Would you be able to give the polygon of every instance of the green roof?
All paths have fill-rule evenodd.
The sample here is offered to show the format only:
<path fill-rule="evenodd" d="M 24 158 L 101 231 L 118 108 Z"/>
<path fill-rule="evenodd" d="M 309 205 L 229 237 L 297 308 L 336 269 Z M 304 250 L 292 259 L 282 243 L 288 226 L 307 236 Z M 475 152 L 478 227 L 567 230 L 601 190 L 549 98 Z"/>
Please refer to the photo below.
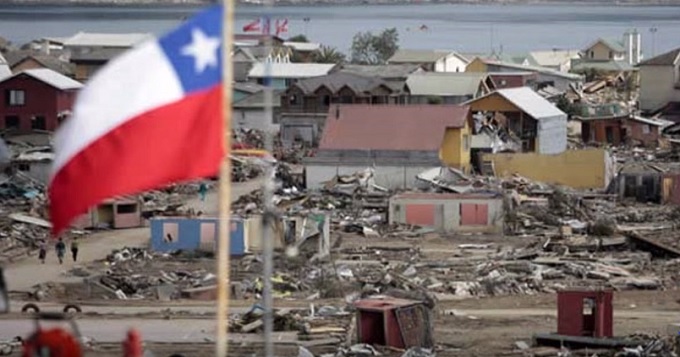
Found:
<path fill-rule="evenodd" d="M 589 48 L 593 46 L 598 43 L 601 43 L 608 47 L 616 52 L 625 52 L 625 46 L 623 42 L 621 40 L 609 38 L 598 38 L 595 42 L 591 43 L 587 48 Z"/>
<path fill-rule="evenodd" d="M 637 70 L 628 63 L 623 61 L 612 61 L 583 61 L 579 63 L 575 63 L 572 67 L 571 71 L 578 71 L 588 69 L 592 69 L 604 71 L 632 71 Z"/>

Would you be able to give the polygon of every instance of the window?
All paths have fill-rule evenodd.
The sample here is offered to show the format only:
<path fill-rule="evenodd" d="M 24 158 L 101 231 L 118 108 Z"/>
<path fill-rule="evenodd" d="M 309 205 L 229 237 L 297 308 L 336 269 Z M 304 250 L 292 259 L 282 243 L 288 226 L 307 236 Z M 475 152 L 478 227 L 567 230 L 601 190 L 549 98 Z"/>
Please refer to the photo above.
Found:
<path fill-rule="evenodd" d="M 327 95 L 326 95 L 319 97 L 320 105 L 321 106 L 327 107 L 330 105 L 331 97 Z"/>
<path fill-rule="evenodd" d="M 25 104 L 25 92 L 22 90 L 8 90 L 5 92 L 6 100 L 6 104 L 10 106 L 21 106 Z"/>
<path fill-rule="evenodd" d="M 116 208 L 116 213 L 119 214 L 125 214 L 136 213 L 137 211 L 137 205 L 135 204 L 118 204 Z"/>
<path fill-rule="evenodd" d="M 17 165 L 17 168 L 19 171 L 26 172 L 30 171 L 30 165 L 28 164 L 22 163 Z"/>
<path fill-rule="evenodd" d="M 613 59 L 614 57 L 614 53 L 611 51 L 609 51 L 609 59 Z"/>
<path fill-rule="evenodd" d="M 346 104 L 352 104 L 354 100 L 352 99 L 355 99 L 351 96 L 347 95 L 342 95 L 344 96 L 340 96 L 339 101 L 339 103 Z"/>
<path fill-rule="evenodd" d="M 463 151 L 467 151 L 470 150 L 470 138 L 468 134 L 463 134 Z"/>
<path fill-rule="evenodd" d="M 11 115 L 5 117 L 5 129 L 19 129 L 19 126 L 20 120 L 18 116 Z"/>
<path fill-rule="evenodd" d="M 589 54 L 591 59 L 594 58 L 594 51 L 591 50 Z"/>
<path fill-rule="evenodd" d="M 46 120 L 44 116 L 33 116 L 31 122 L 31 128 L 34 130 L 46 130 Z"/>
<path fill-rule="evenodd" d="M 290 95 L 289 98 L 289 104 L 292 105 L 296 105 L 301 104 L 298 101 L 298 96 L 296 95 Z"/>
<path fill-rule="evenodd" d="M 649 124 L 644 124 L 642 127 L 642 133 L 645 134 L 650 134 L 651 130 L 651 128 Z"/>

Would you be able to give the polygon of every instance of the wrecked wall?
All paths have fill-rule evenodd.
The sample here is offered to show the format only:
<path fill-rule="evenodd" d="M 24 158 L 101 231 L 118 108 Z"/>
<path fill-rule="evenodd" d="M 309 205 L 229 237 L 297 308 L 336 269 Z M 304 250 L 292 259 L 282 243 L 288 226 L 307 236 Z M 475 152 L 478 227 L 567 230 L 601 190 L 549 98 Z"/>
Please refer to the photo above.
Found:
<path fill-rule="evenodd" d="M 389 224 L 396 223 L 410 224 L 429 227 L 444 231 L 492 233 L 501 233 L 503 229 L 503 199 L 495 195 L 473 194 L 445 194 L 409 193 L 391 197 L 389 205 Z"/>
<path fill-rule="evenodd" d="M 174 217 L 164 217 L 150 219 L 151 241 L 151 246 L 154 251 L 161 252 L 166 252 L 180 250 L 192 251 L 196 250 L 213 251 L 215 250 L 218 235 L 218 218 L 196 218 Z M 230 224 L 230 255 L 243 255 L 245 252 L 245 235 L 244 220 L 232 217 Z"/>
<path fill-rule="evenodd" d="M 440 158 L 444 165 L 459 169 L 465 172 L 469 172 L 470 166 L 471 132 L 467 120 L 463 128 L 448 128 L 446 129 L 442 145 L 440 151 Z"/>
<path fill-rule="evenodd" d="M 589 149 L 585 150 L 571 150 L 555 155 L 545 155 L 534 153 L 517 153 L 483 154 L 484 161 L 492 161 L 494 165 L 496 176 L 501 177 L 510 177 L 515 173 L 533 180 L 544 182 L 550 184 L 559 184 L 579 189 L 598 189 L 607 187 L 614 174 L 610 157 L 607 151 L 603 149 Z"/>
<path fill-rule="evenodd" d="M 394 189 L 415 187 L 417 182 L 416 176 L 424 171 L 439 167 L 439 165 L 423 166 L 408 166 L 407 165 L 382 165 L 373 167 L 374 171 L 375 184 L 390 189 Z M 307 188 L 312 189 L 318 189 L 322 187 L 324 182 L 328 181 L 339 175 L 352 175 L 358 172 L 362 172 L 372 165 L 357 165 L 353 166 L 335 165 L 329 164 L 325 165 L 319 164 L 306 165 L 306 178 Z"/>

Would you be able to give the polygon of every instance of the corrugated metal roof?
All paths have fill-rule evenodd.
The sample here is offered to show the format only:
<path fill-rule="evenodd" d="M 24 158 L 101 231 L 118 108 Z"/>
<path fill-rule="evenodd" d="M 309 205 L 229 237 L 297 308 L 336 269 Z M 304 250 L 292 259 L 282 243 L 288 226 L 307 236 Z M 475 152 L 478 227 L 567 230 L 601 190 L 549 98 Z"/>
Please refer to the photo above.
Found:
<path fill-rule="evenodd" d="M 636 69 L 627 62 L 623 61 L 589 61 L 587 60 L 573 65 L 572 68 L 573 71 L 583 71 L 589 69 L 599 70 L 604 71 L 632 71 Z"/>
<path fill-rule="evenodd" d="M 422 72 L 420 73 L 415 73 L 409 76 L 406 81 L 406 85 L 412 95 L 429 95 L 454 96 L 475 95 L 478 91 L 482 82 L 487 76 L 485 73 L 473 73 L 469 72 L 457 73 L 446 73 Z"/>
<path fill-rule="evenodd" d="M 233 108 L 239 109 L 243 109 L 250 108 L 250 109 L 263 108 L 265 107 L 265 91 L 259 91 L 238 101 L 233 104 Z M 272 92 L 272 102 L 270 103 L 272 107 L 276 108 L 280 107 L 281 101 L 281 96 L 284 91 L 276 90 Z"/>
<path fill-rule="evenodd" d="M 489 65 L 514 69 L 518 71 L 530 71 L 540 73 L 546 75 L 550 75 L 571 80 L 583 80 L 584 77 L 581 75 L 570 73 L 566 73 L 558 71 L 548 68 L 537 66 L 527 66 L 511 63 L 488 60 L 483 59 L 483 62 Z"/>
<path fill-rule="evenodd" d="M 317 43 L 299 42 L 290 42 L 286 41 L 288 42 L 284 42 L 284 46 L 287 46 L 292 48 L 297 51 L 309 52 L 318 50 L 321 48 L 321 44 Z"/>
<path fill-rule="evenodd" d="M 42 68 L 38 69 L 31 69 L 22 71 L 1 80 L 3 82 L 12 78 L 25 74 L 35 78 L 58 89 L 64 90 L 79 89 L 83 87 L 83 84 L 50 69 Z"/>
<path fill-rule="evenodd" d="M 273 78 L 307 78 L 327 75 L 337 64 L 300 63 L 270 63 L 270 76 Z M 259 62 L 261 63 L 255 63 L 249 73 L 249 77 L 254 78 L 264 78 L 266 75 L 266 63 Z"/>
<path fill-rule="evenodd" d="M 454 51 L 446 50 L 424 50 L 402 49 L 398 49 L 392 57 L 388 59 L 387 63 L 424 63 L 435 62 L 449 55 L 454 54 Z"/>
<path fill-rule="evenodd" d="M 252 94 L 261 91 L 265 89 L 265 86 L 256 83 L 248 82 L 235 82 L 233 85 L 234 90 L 245 92 Z"/>
<path fill-rule="evenodd" d="M 131 47 L 141 42 L 155 38 L 154 34 L 148 33 L 92 33 L 80 32 L 62 42 L 64 46 L 91 46 L 114 47 Z"/>
<path fill-rule="evenodd" d="M 471 100 L 467 103 L 473 102 L 492 95 L 499 95 L 503 97 L 532 117 L 537 120 L 559 116 L 567 117 L 567 114 L 563 112 L 553 104 L 542 97 L 537 93 L 528 87 L 521 87 L 517 88 L 513 88 L 501 89 L 479 98 Z"/>
<path fill-rule="evenodd" d="M 536 64 L 540 66 L 559 66 L 565 63 L 570 61 L 572 59 L 579 58 L 580 51 L 576 50 L 547 50 L 543 51 L 534 51 L 530 52 L 530 55 L 533 59 Z"/>
<path fill-rule="evenodd" d="M 639 63 L 638 66 L 651 65 L 673 65 L 678 62 L 680 55 L 680 48 L 677 48 L 657 56 L 651 58 L 646 60 Z"/>
<path fill-rule="evenodd" d="M 469 107 L 458 105 L 332 105 L 329 111 L 319 148 L 333 150 L 377 150 L 410 151 L 438 151 L 447 127 L 459 128 L 464 126 L 469 113 Z"/>
<path fill-rule="evenodd" d="M 130 49 L 126 48 L 118 47 L 114 48 L 108 47 L 110 48 L 95 48 L 82 53 L 78 51 L 71 54 L 70 59 L 72 62 L 81 61 L 108 61 L 124 53 Z"/>
<path fill-rule="evenodd" d="M 0 79 L 6 78 L 11 76 L 12 74 L 10 67 L 7 62 L 5 58 L 0 53 Z"/>
<path fill-rule="evenodd" d="M 421 65 L 417 64 L 398 64 L 376 65 L 365 65 L 343 64 L 341 71 L 355 73 L 363 75 L 367 75 L 385 79 L 406 79 L 411 74 L 418 71 L 421 71 Z"/>

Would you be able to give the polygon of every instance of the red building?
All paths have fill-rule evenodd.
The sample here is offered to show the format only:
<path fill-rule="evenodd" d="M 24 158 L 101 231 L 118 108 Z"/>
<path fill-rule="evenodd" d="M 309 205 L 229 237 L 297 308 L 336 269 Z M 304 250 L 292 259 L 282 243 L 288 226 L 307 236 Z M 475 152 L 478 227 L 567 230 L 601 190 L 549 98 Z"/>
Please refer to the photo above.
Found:
<path fill-rule="evenodd" d="M 537 89 L 536 84 L 538 77 L 537 73 L 529 72 L 492 72 L 488 74 L 494 83 L 496 89 L 512 88 L 525 87 L 530 87 L 533 89 Z"/>
<path fill-rule="evenodd" d="M 600 118 L 578 118 L 581 122 L 581 132 L 583 141 L 587 143 L 597 142 L 604 144 L 620 145 L 628 143 L 631 144 L 639 144 L 649 147 L 656 147 L 661 129 L 666 123 L 663 121 L 635 116 L 624 116 L 622 117 Z"/>
<path fill-rule="evenodd" d="M 70 113 L 78 90 L 82 88 L 83 84 L 52 70 L 43 68 L 26 70 L 0 80 L 0 92 L 4 96 L 0 102 L 0 128 L 15 133 L 29 133 L 36 130 L 45 131 L 54 131 L 57 127 Z"/>

